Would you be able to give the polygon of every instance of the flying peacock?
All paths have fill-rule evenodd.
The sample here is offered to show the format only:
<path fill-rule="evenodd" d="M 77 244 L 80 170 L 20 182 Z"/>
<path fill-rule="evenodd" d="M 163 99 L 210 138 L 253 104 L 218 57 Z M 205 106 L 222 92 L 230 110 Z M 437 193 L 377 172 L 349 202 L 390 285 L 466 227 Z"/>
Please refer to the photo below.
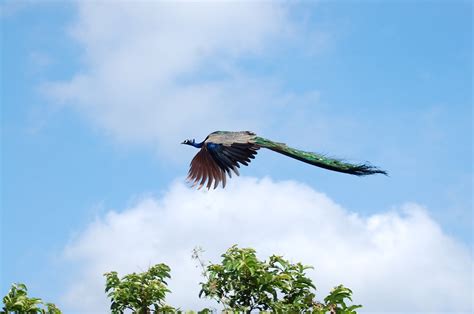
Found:
<path fill-rule="evenodd" d="M 232 132 L 226 131 L 217 131 L 208 135 L 203 142 L 197 143 L 193 140 L 186 140 L 181 143 L 190 145 L 201 149 L 192 160 L 190 164 L 190 169 L 188 173 L 188 180 L 194 182 L 193 186 L 199 184 L 199 190 L 207 183 L 206 187 L 210 189 L 214 182 L 214 189 L 222 182 L 223 189 L 226 184 L 226 174 L 230 179 L 232 170 L 238 176 L 239 163 L 246 166 L 254 159 L 258 149 L 262 148 L 266 148 L 312 165 L 334 171 L 360 176 L 376 174 L 382 174 L 387 175 L 386 171 L 377 168 L 368 164 L 351 164 L 338 159 L 330 158 L 320 154 L 303 151 L 289 147 L 285 144 L 272 141 L 258 136 L 254 133 L 249 131 Z"/>

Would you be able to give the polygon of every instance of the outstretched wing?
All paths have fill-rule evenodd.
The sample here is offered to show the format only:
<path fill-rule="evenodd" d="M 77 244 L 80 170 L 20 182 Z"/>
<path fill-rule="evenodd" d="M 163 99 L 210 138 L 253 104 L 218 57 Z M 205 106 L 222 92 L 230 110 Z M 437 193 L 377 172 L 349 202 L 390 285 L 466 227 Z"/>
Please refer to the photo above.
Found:
<path fill-rule="evenodd" d="M 207 187 L 209 190 L 214 181 L 214 190 L 221 181 L 225 187 L 226 182 L 226 176 L 225 171 L 218 166 L 213 159 L 206 146 L 204 145 L 191 161 L 189 172 L 187 177 L 188 181 L 193 182 L 193 187 L 198 184 L 199 184 L 198 190 L 207 182 Z"/>
<path fill-rule="evenodd" d="M 257 153 L 259 147 L 253 144 L 236 143 L 231 145 L 226 145 L 211 143 L 206 143 L 196 155 L 191 162 L 191 166 L 188 175 L 188 180 L 193 182 L 193 186 L 199 184 L 198 190 L 207 182 L 206 186 L 209 190 L 214 182 L 214 190 L 221 181 L 224 188 L 226 184 L 226 173 L 231 178 L 231 171 L 238 175 L 240 174 L 237 168 L 241 166 L 238 164 L 248 165 Z"/>

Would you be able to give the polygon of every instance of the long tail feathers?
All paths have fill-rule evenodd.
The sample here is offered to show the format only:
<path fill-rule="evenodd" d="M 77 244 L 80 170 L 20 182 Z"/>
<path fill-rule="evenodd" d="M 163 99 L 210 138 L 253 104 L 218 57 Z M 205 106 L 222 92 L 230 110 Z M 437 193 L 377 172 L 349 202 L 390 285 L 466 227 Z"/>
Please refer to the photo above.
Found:
<path fill-rule="evenodd" d="M 360 176 L 376 174 L 382 174 L 387 175 L 387 172 L 369 164 L 352 164 L 336 159 L 327 157 L 323 155 L 315 153 L 303 151 L 289 147 L 286 144 L 274 142 L 270 140 L 256 136 L 254 139 L 255 143 L 260 146 L 274 151 L 315 166 L 334 171 Z"/>

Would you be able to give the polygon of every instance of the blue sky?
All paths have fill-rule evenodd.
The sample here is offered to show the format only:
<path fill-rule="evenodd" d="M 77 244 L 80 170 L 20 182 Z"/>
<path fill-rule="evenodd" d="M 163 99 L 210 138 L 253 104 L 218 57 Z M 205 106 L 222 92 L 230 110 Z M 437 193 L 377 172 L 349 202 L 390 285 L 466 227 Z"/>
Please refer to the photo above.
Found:
<path fill-rule="evenodd" d="M 67 303 L 64 293 L 90 261 L 65 257 L 68 251 L 77 248 L 94 222 L 101 221 L 112 211 L 125 215 L 134 212 L 143 198 L 150 197 L 160 203 L 185 176 L 189 161 L 197 151 L 177 144 L 185 138 L 201 139 L 214 130 L 253 130 L 264 136 L 302 149 L 322 152 L 356 161 L 367 160 L 389 171 L 390 177 L 352 177 L 316 169 L 270 152 L 261 151 L 251 166 L 241 171 L 245 178 L 234 179 L 238 187 L 250 177 L 269 178 L 278 184 L 290 180 L 324 194 L 350 214 L 355 212 L 362 220 L 399 210 L 404 204 L 412 203 L 426 211 L 429 222 L 435 225 L 472 260 L 472 3 L 429 1 L 413 3 L 403 1 L 377 2 L 258 3 L 234 6 L 210 4 L 148 6 L 125 3 L 121 5 L 59 2 L 2 2 L 2 193 L 2 249 L 1 294 L 6 293 L 11 282 L 24 281 L 33 293 L 75 311 L 82 311 Z"/>

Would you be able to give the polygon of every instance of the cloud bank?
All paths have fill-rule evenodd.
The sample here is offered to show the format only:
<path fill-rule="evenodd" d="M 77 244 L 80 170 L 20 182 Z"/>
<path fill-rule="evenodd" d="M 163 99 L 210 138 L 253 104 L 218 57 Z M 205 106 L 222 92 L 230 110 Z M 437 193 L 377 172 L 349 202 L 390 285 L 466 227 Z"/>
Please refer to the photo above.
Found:
<path fill-rule="evenodd" d="M 407 204 L 383 213 L 364 218 L 343 208 L 325 195 L 294 181 L 275 182 L 268 178 L 260 180 L 246 177 L 231 182 L 229 188 L 209 192 L 192 190 L 177 181 L 159 197 L 147 197 L 121 212 L 111 211 L 88 226 L 63 250 L 66 260 L 77 265 L 77 281 L 71 282 L 63 298 L 63 307 L 71 311 L 104 313 L 108 306 L 104 292 L 103 272 L 115 270 L 122 274 L 144 270 L 149 266 L 163 261 L 172 267 L 170 286 L 172 293 L 167 299 L 170 304 L 186 309 L 197 309 L 214 305 L 211 301 L 198 299 L 200 272 L 191 258 L 191 251 L 196 245 L 206 249 L 205 258 L 217 263 L 220 254 L 233 244 L 256 248 L 262 259 L 274 253 L 282 255 L 294 262 L 300 261 L 316 268 L 308 273 L 315 281 L 321 298 L 335 285 L 342 283 L 353 289 L 355 302 L 363 304 L 365 311 L 379 311 L 418 312 L 435 311 L 472 312 L 472 273 L 473 261 L 469 250 L 442 231 L 437 223 L 431 219 L 424 208 L 416 204 Z"/>

